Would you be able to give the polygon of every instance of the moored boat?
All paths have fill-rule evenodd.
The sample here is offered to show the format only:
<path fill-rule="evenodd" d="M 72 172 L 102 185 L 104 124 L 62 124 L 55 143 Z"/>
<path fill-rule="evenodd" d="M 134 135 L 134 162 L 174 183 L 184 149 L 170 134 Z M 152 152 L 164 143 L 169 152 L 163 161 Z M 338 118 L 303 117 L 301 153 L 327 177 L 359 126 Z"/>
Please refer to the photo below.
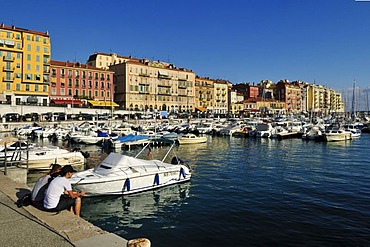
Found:
<path fill-rule="evenodd" d="M 325 141 L 329 142 L 340 141 L 345 141 L 350 140 L 352 139 L 351 132 L 346 131 L 342 128 L 328 128 L 323 134 Z"/>
<path fill-rule="evenodd" d="M 177 139 L 180 145 L 183 144 L 192 144 L 203 143 L 207 142 L 207 137 L 203 136 L 197 136 L 194 134 L 188 133 Z"/>
<path fill-rule="evenodd" d="M 154 189 L 178 183 L 189 181 L 191 177 L 191 172 L 190 167 L 184 164 L 176 157 L 172 158 L 171 164 L 163 162 L 173 147 L 172 145 L 162 161 L 158 160 L 146 160 L 133 157 L 112 152 L 102 162 L 98 167 L 84 171 L 75 173 L 70 181 L 77 190 L 85 190 L 88 196 L 117 195 L 126 195 Z M 142 151 L 146 148 L 144 147 Z"/>

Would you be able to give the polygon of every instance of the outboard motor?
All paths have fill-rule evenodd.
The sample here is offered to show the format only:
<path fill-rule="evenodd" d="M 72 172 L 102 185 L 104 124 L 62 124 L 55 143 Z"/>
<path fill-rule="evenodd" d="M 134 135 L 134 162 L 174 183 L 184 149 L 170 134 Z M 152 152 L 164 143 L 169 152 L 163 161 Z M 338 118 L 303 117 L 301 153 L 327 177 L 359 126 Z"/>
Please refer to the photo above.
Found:
<path fill-rule="evenodd" d="M 176 164 L 174 165 L 181 164 L 185 164 L 183 163 L 185 162 L 176 156 L 174 156 L 171 161 L 171 164 Z"/>

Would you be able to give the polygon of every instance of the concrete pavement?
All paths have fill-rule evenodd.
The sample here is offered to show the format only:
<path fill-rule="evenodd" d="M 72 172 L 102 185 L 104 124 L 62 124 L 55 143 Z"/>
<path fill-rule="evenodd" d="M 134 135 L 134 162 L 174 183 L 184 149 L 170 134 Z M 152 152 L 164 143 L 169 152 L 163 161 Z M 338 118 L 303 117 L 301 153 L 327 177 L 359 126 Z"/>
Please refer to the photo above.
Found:
<path fill-rule="evenodd" d="M 0 174 L 0 246 L 25 246 L 29 247 L 38 246 L 69 246 L 88 247 L 103 246 L 127 246 L 128 241 L 116 235 L 103 230 L 65 210 L 59 213 L 44 212 L 32 206 L 18 208 L 15 203 L 19 198 L 31 190 L 26 185 L 16 182 L 10 179 L 1 172 Z"/>

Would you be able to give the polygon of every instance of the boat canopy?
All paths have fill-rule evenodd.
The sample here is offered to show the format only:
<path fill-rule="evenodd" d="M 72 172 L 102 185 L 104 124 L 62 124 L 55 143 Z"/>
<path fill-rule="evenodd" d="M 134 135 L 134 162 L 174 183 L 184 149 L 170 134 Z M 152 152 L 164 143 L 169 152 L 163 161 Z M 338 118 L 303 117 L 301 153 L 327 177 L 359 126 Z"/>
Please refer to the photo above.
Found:
<path fill-rule="evenodd" d="M 106 175 L 114 173 L 115 171 L 119 171 L 127 173 L 127 174 L 132 173 L 147 173 L 153 171 L 164 170 L 168 169 L 171 165 L 163 163 L 158 160 L 144 160 L 116 153 L 110 153 L 103 161 L 98 167 L 94 168 L 94 172 L 99 175 Z"/>

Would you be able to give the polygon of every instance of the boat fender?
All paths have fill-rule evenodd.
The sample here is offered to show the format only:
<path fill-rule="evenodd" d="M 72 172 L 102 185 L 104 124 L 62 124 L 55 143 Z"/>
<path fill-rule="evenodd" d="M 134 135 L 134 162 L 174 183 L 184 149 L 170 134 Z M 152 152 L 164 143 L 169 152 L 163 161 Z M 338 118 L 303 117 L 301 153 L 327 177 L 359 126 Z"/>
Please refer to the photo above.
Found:
<path fill-rule="evenodd" d="M 130 191 L 130 180 L 128 178 L 125 180 L 124 187 L 124 191 L 126 188 L 126 191 Z"/>
<path fill-rule="evenodd" d="M 154 180 L 154 184 L 152 185 L 159 185 L 159 176 L 160 175 L 156 174 Z"/>
<path fill-rule="evenodd" d="M 186 179 L 186 174 L 184 169 L 182 167 L 180 170 L 180 180 L 182 175 L 184 179 L 185 177 Z"/>

